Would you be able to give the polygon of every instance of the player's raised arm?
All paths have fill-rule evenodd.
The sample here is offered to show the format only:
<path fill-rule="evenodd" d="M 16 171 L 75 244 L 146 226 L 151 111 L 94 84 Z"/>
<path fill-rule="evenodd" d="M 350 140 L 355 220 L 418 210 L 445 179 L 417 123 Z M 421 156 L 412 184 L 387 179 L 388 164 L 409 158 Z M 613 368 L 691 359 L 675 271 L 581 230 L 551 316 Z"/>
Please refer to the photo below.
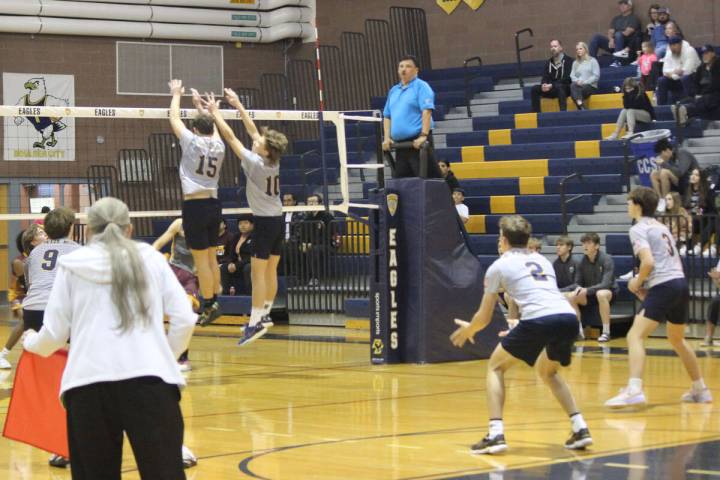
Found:
<path fill-rule="evenodd" d="M 196 89 L 192 88 L 190 89 L 192 96 L 192 102 L 194 107 L 195 107 L 199 114 L 209 114 L 208 110 L 205 107 L 201 97 L 199 93 Z M 214 127 L 213 132 L 213 138 L 220 139 L 220 135 L 216 127 Z"/>
<path fill-rule="evenodd" d="M 244 147 L 242 143 L 235 135 L 233 131 L 222 116 L 219 109 L 218 103 L 215 99 L 214 94 L 210 94 L 202 102 L 203 105 L 212 116 L 217 130 L 225 141 L 238 156 Z"/>
<path fill-rule="evenodd" d="M 246 129 L 251 138 L 255 141 L 260 138 L 260 134 L 256 126 L 241 102 L 240 101 L 238 96 L 232 89 L 226 88 L 225 91 L 225 97 L 229 104 L 238 110 L 241 116 L 241 118 Z"/>
<path fill-rule="evenodd" d="M 172 240 L 179 232 L 182 227 L 182 219 L 180 218 L 173 221 L 165 232 L 159 237 L 154 241 L 152 245 L 156 250 L 161 251 L 165 245 L 172 241 Z"/>
<path fill-rule="evenodd" d="M 174 134 L 179 138 L 182 136 L 183 131 L 187 130 L 180 117 L 180 105 L 181 97 L 185 91 L 181 80 L 174 79 L 169 82 L 170 91 L 172 95 L 172 99 L 170 107 L 170 123 Z"/>

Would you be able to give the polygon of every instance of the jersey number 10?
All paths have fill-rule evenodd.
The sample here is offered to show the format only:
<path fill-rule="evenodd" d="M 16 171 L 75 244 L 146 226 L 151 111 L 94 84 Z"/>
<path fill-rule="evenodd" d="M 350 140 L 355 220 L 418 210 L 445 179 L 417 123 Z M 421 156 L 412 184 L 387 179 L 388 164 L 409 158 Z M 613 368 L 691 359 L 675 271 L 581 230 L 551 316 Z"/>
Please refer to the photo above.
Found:
<path fill-rule="evenodd" d="M 269 196 L 278 196 L 280 192 L 279 184 L 280 186 L 280 180 L 279 176 L 270 176 L 266 178 L 266 194 Z"/>

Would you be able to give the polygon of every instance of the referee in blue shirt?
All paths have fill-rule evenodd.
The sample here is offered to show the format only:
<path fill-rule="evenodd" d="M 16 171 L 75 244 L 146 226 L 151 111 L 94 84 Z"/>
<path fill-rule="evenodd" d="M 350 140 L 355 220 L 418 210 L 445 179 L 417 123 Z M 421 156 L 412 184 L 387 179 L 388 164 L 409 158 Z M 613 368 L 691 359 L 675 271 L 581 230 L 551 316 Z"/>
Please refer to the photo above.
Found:
<path fill-rule="evenodd" d="M 412 141 L 414 148 L 398 149 L 396 155 L 395 178 L 424 176 L 438 178 L 440 175 L 432 154 L 432 140 L 431 131 L 433 126 L 432 115 L 434 108 L 434 93 L 428 83 L 418 78 L 419 67 L 416 58 L 408 55 L 401 59 L 398 66 L 398 71 L 400 82 L 390 89 L 384 110 L 384 135 L 383 150 L 388 151 L 393 143 Z M 428 172 L 420 172 L 420 148 L 425 142 L 429 142 L 428 155 Z"/>

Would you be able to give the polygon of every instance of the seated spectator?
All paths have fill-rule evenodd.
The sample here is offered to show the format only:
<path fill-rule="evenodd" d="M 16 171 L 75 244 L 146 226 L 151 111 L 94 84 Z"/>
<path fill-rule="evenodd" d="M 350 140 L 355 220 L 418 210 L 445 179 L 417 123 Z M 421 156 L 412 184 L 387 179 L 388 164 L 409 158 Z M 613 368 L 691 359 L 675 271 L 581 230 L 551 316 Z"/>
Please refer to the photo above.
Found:
<path fill-rule="evenodd" d="M 223 287 L 223 291 L 231 295 L 240 294 L 249 296 L 252 292 L 251 261 L 254 223 L 252 215 L 244 215 L 238 219 L 238 226 L 239 232 L 234 236 L 233 243 L 230 252 L 230 260 L 220 266 L 221 276 L 221 282 Z"/>
<path fill-rule="evenodd" d="M 614 275 L 614 263 L 611 256 L 600 251 L 600 239 L 596 233 L 587 233 L 581 239 L 585 253 L 577 268 L 575 278 L 576 290 L 568 294 L 568 299 L 575 309 L 579 319 L 581 318 L 580 307 L 597 305 L 602 323 L 602 332 L 597 341 L 603 343 L 610 340 L 610 303 L 617 294 L 617 286 Z"/>
<path fill-rule="evenodd" d="M 549 98 L 558 98 L 560 112 L 567 110 L 567 98 L 570 93 L 570 76 L 572 69 L 573 59 L 565 54 L 562 44 L 559 40 L 555 39 L 550 42 L 550 50 L 552 55 L 544 68 L 541 83 L 532 87 L 531 91 L 532 111 L 538 113 L 541 111 L 541 104 L 540 97 Z"/>
<path fill-rule="evenodd" d="M 616 129 L 606 140 L 616 140 L 619 136 L 622 129 L 626 127 L 626 135 L 622 138 L 627 138 L 635 134 L 637 122 L 650 123 L 655 120 L 655 112 L 647 95 L 636 78 L 628 77 L 623 84 L 623 108 L 618 117 Z"/>
<path fill-rule="evenodd" d="M 577 268 L 577 263 L 571 254 L 574 247 L 574 242 L 569 236 L 560 236 L 556 242 L 556 249 L 557 257 L 553 264 L 557 285 L 561 292 L 571 292 L 577 289 L 575 282 L 575 276 Z"/>
<path fill-rule="evenodd" d="M 298 212 L 284 212 L 283 214 L 285 225 L 285 231 L 284 240 L 287 241 L 291 239 L 292 235 L 292 222 L 300 217 L 301 214 Z M 286 193 L 282 195 L 282 202 L 284 207 L 291 207 L 298 205 L 293 193 Z"/>
<path fill-rule="evenodd" d="M 336 245 L 335 237 L 332 227 L 333 215 L 329 212 L 322 210 L 309 212 L 304 214 L 300 228 L 299 243 L 305 280 L 311 285 L 318 285 L 320 280 L 326 276 L 326 260 L 330 252 L 334 250 Z M 307 197 L 306 202 L 307 206 L 315 206 L 322 205 L 322 195 L 314 194 Z"/>
<path fill-rule="evenodd" d="M 666 105 L 670 103 L 668 95 L 671 91 L 676 101 L 678 101 L 686 97 L 690 97 L 694 96 L 695 87 L 694 78 L 695 72 L 702 64 L 696 51 L 689 43 L 678 36 L 674 36 L 669 41 L 669 46 L 663 61 L 662 76 L 658 79 L 656 92 L 658 105 Z"/>
<path fill-rule="evenodd" d="M 687 124 L 688 119 L 698 117 L 704 119 L 716 119 L 720 112 L 720 62 L 712 45 L 706 45 L 701 48 L 702 58 L 702 63 L 698 68 L 694 76 L 696 97 L 689 103 L 677 106 L 672 106 L 674 116 L 679 123 L 683 125 Z"/>
<path fill-rule="evenodd" d="M 620 14 L 613 18 L 610 24 L 607 37 L 600 34 L 595 34 L 591 40 L 589 53 L 591 57 L 597 57 L 600 48 L 611 53 L 618 59 L 627 59 L 638 49 L 632 45 L 637 41 L 641 32 L 641 24 L 639 19 L 633 12 L 633 5 L 632 0 L 620 0 L 618 3 Z"/>
<path fill-rule="evenodd" d="M 666 206 L 665 215 L 661 217 L 661 222 L 668 226 L 672 234 L 679 251 L 680 255 L 685 255 L 687 251 L 687 241 L 691 238 L 692 224 L 692 220 L 690 216 L 683 206 L 681 197 L 678 192 L 671 192 L 666 195 L 665 200 Z"/>
<path fill-rule="evenodd" d="M 672 187 L 676 187 L 679 192 L 684 193 L 687 188 L 689 178 L 692 170 L 698 168 L 698 163 L 693 154 L 684 149 L 675 149 L 672 144 L 668 139 L 662 139 L 655 143 L 654 149 L 656 156 L 656 163 L 659 168 L 651 173 L 651 180 L 653 188 L 659 196 L 658 212 L 662 213 L 666 210 L 665 196 L 670 192 Z"/>
<path fill-rule="evenodd" d="M 648 11 L 649 22 L 646 26 L 643 32 L 643 40 L 648 41 L 652 38 L 652 35 L 655 28 L 662 25 L 659 19 L 659 14 L 658 12 L 661 7 L 656 3 L 650 5 Z"/>
<path fill-rule="evenodd" d="M 702 347 L 713 347 L 715 343 L 713 338 L 715 329 L 718 323 L 718 319 L 720 318 L 720 295 L 715 295 L 712 300 L 708 309 L 708 314 L 706 322 L 706 334 L 704 340 L 701 344 Z M 708 276 L 711 278 L 716 289 L 720 289 L 720 261 L 717 266 L 708 272 Z"/>
<path fill-rule="evenodd" d="M 716 228 L 715 222 L 708 215 L 716 213 L 714 202 L 713 194 L 710 188 L 709 184 L 707 171 L 701 169 L 696 166 L 692 170 L 688 182 L 688 187 L 685 192 L 683 204 L 685 208 L 692 217 L 692 231 L 694 238 L 695 244 L 692 251 L 693 255 L 700 255 L 702 250 L 703 256 L 707 257 L 716 254 L 716 245 L 709 246 L 708 243 Z"/>
<path fill-rule="evenodd" d="M 535 237 L 532 237 L 528 239 L 527 248 L 530 252 L 539 253 L 541 253 L 542 245 L 543 245 L 542 240 L 539 239 Z"/>
<path fill-rule="evenodd" d="M 661 7 L 658 11 L 658 22 L 661 24 L 654 28 L 650 40 L 659 59 L 664 58 L 668 47 L 669 38 L 676 36 L 683 36 L 676 22 L 670 20 L 670 9 L 666 7 Z"/>
<path fill-rule="evenodd" d="M 216 253 L 218 265 L 221 265 L 230 261 L 231 254 L 234 243 L 234 233 L 228 230 L 226 220 L 221 218 L 219 229 Z"/>
<path fill-rule="evenodd" d="M 468 207 L 464 203 L 464 191 L 460 188 L 455 188 L 452 193 L 453 200 L 458 214 L 463 223 L 466 224 L 469 219 L 469 211 Z"/>
<path fill-rule="evenodd" d="M 444 178 L 449 187 L 451 192 L 460 187 L 459 182 L 450 168 L 450 162 L 445 159 L 439 159 L 437 162 L 441 177 Z"/>
<path fill-rule="evenodd" d="M 583 42 L 579 42 L 576 46 L 576 58 L 572 65 L 571 74 L 571 84 L 570 89 L 572 98 L 576 105 L 578 110 L 586 109 L 584 101 L 597 91 L 598 83 L 600 76 L 600 68 L 597 60 L 588 54 L 587 45 Z"/>
<path fill-rule="evenodd" d="M 640 83 L 645 91 L 654 91 L 657 83 L 657 73 L 654 67 L 657 61 L 657 56 L 651 43 L 646 41 L 642 43 L 642 52 L 638 59 L 638 76 L 640 79 Z"/>

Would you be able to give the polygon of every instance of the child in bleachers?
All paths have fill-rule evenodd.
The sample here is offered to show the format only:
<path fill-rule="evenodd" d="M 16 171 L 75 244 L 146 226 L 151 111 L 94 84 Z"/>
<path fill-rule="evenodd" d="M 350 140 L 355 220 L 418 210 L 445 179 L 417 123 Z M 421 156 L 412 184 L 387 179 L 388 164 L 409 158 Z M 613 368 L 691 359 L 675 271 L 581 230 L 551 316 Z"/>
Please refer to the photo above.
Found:
<path fill-rule="evenodd" d="M 644 90 L 636 78 L 628 77 L 623 83 L 623 108 L 618 117 L 616 129 L 606 140 L 616 140 L 619 136 L 622 129 L 626 127 L 627 132 L 624 138 L 634 135 L 637 122 L 649 123 L 655 119 L 655 113 L 652 105 Z"/>
<path fill-rule="evenodd" d="M 528 241 L 527 247 L 530 252 L 539 253 L 541 253 L 542 244 L 541 240 L 535 237 L 531 237 Z"/>
<path fill-rule="evenodd" d="M 651 42 L 646 41 L 642 43 L 642 53 L 638 59 L 638 75 L 641 84 L 644 88 L 645 91 L 653 91 L 655 88 L 657 79 L 652 65 L 658 60 Z"/>

